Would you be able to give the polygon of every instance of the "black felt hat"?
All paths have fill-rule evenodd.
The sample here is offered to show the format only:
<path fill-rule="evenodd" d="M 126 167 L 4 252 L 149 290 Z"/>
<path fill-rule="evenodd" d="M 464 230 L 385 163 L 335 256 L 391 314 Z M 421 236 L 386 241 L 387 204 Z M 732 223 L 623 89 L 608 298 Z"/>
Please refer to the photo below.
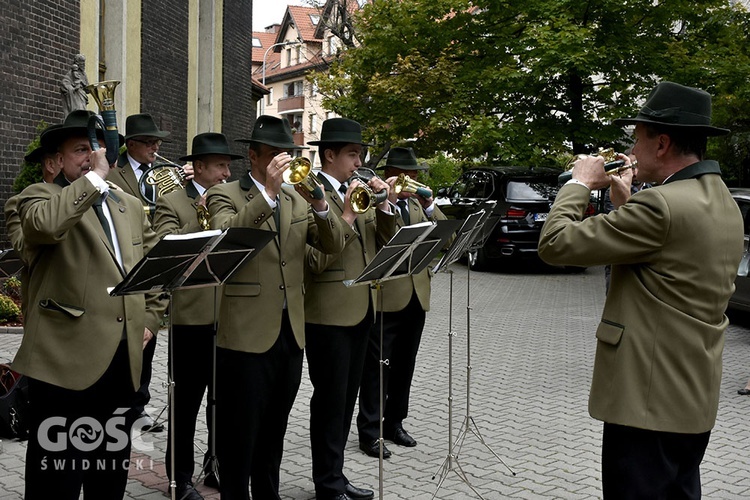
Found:
<path fill-rule="evenodd" d="M 86 136 L 88 133 L 88 124 L 90 117 L 95 115 L 94 111 L 86 110 L 75 110 L 67 115 L 63 123 L 48 127 L 41 135 L 40 141 L 42 147 L 54 151 L 68 138 L 74 136 Z M 97 137 L 103 140 L 103 130 L 97 126 Z M 124 145 L 124 137 L 119 133 L 119 146 Z"/>
<path fill-rule="evenodd" d="M 46 147 L 42 145 L 40 145 L 31 152 L 24 157 L 25 162 L 30 164 L 41 163 L 43 159 L 46 154 L 51 154 L 55 153 L 55 150 Z M 47 127 L 42 133 L 43 134 L 48 131 L 53 130 L 60 127 L 62 124 L 54 124 Z"/>
<path fill-rule="evenodd" d="M 316 141 L 311 141 L 307 144 L 314 145 L 329 144 L 334 143 L 357 144 L 365 146 L 371 146 L 371 144 L 363 143 L 362 138 L 361 125 L 356 121 L 344 118 L 331 118 L 323 122 L 321 130 L 320 140 Z"/>
<path fill-rule="evenodd" d="M 259 143 L 283 149 L 307 149 L 306 147 L 300 146 L 295 144 L 292 132 L 288 120 L 266 115 L 262 115 L 257 118 L 249 139 L 237 139 L 236 142 L 247 143 Z"/>
<path fill-rule="evenodd" d="M 157 126 L 152 116 L 146 113 L 129 115 L 126 120 L 126 129 L 125 140 L 129 139 L 133 137 L 144 136 L 163 138 L 169 136 L 170 132 L 160 130 Z"/>
<path fill-rule="evenodd" d="M 388 152 L 386 160 L 383 166 L 377 168 L 380 169 L 391 167 L 403 170 L 428 170 L 429 167 L 423 164 L 419 164 L 412 148 L 400 147 L 394 147 Z"/>
<path fill-rule="evenodd" d="M 714 136 L 725 135 L 731 131 L 711 126 L 711 96 L 703 90 L 665 81 L 658 84 L 651 92 L 645 103 L 634 118 L 615 119 L 614 123 L 618 125 L 628 125 L 640 123 L 647 123 L 679 129 L 701 132 L 708 136 Z"/>
<path fill-rule="evenodd" d="M 223 134 L 219 133 L 208 132 L 199 134 L 194 137 L 192 141 L 192 154 L 179 158 L 180 161 L 190 161 L 205 155 L 222 155 L 229 156 L 231 160 L 240 159 L 244 158 L 244 156 L 232 153 L 229 148 L 228 142 L 226 138 Z"/>

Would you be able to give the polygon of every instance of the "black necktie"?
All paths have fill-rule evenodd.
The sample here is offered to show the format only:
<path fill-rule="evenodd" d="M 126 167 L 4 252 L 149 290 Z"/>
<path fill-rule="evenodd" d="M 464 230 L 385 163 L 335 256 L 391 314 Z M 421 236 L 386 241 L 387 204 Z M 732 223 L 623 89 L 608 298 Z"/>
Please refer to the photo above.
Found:
<path fill-rule="evenodd" d="M 345 195 L 347 191 L 347 187 L 346 184 L 342 183 L 339 187 L 338 190 L 341 194 L 342 201 L 345 197 Z"/>
<path fill-rule="evenodd" d="M 273 216 L 276 226 L 278 232 L 280 229 L 280 208 L 281 204 L 279 195 L 276 198 L 276 206 L 274 210 L 273 211 Z"/>
<path fill-rule="evenodd" d="M 404 199 L 397 200 L 397 205 L 399 206 L 402 218 L 406 226 L 410 225 L 410 218 L 408 206 L 408 201 Z"/>
<path fill-rule="evenodd" d="M 154 192 L 154 186 L 146 182 L 146 180 L 143 180 L 144 191 L 144 195 L 148 201 L 155 201 Z M 141 175 L 145 175 L 146 171 L 150 168 L 148 164 L 141 164 L 139 168 Z"/>
<path fill-rule="evenodd" d="M 102 205 L 105 196 L 101 196 L 94 202 L 93 207 L 95 212 L 110 243 L 110 245 L 114 248 L 109 222 L 106 217 L 103 210 Z"/>

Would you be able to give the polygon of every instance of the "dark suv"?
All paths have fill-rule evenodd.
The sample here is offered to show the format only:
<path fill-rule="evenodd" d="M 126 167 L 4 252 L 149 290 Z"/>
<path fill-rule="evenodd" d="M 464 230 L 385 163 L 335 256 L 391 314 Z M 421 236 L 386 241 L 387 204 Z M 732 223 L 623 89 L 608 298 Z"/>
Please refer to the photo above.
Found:
<path fill-rule="evenodd" d="M 487 200 L 496 200 L 496 204 L 488 224 L 498 221 L 483 247 L 469 255 L 469 262 L 473 270 L 487 267 L 491 261 L 531 257 L 538 258 L 537 249 L 540 232 L 558 190 L 558 178 L 559 170 L 548 168 L 535 168 L 512 166 L 490 166 L 473 168 L 464 172 L 461 176 L 450 188 L 440 188 L 436 201 L 444 213 L 451 218 L 463 218 L 476 211 L 481 203 Z"/>

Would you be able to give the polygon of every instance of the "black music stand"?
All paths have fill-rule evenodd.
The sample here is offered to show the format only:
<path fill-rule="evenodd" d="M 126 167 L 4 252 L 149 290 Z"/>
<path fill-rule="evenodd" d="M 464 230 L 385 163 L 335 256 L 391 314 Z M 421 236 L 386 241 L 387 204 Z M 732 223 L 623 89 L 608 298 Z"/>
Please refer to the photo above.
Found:
<path fill-rule="evenodd" d="M 109 294 L 113 296 L 149 293 L 163 293 L 167 295 L 171 312 L 169 326 L 169 352 L 168 389 L 169 423 L 171 430 L 171 465 L 169 490 L 172 500 L 176 500 L 174 424 L 174 385 L 172 369 L 173 364 L 172 327 L 173 304 L 172 295 L 175 290 L 221 285 L 248 259 L 254 255 L 276 236 L 274 232 L 251 228 L 237 227 L 224 230 L 205 231 L 180 235 L 167 235 L 158 243 L 138 262 L 121 283 L 114 287 Z M 218 478 L 218 468 L 215 457 L 209 457 Z M 215 414 L 211 420 L 215 425 Z"/>
<path fill-rule="evenodd" d="M 0 251 L 0 279 L 10 278 L 18 275 L 23 267 L 23 263 L 19 255 L 14 248 Z"/>
<path fill-rule="evenodd" d="M 467 324 L 467 411 L 464 422 L 464 427 L 454 445 L 453 436 L 453 412 L 452 408 L 453 394 L 452 388 L 453 370 L 453 338 L 456 334 L 452 328 L 453 292 L 453 271 L 447 267 L 456 261 L 465 253 L 483 246 L 499 219 L 489 222 L 492 216 L 495 205 L 494 201 L 484 203 L 478 211 L 470 214 L 460 229 L 452 245 L 433 269 L 435 273 L 443 271 L 450 273 L 449 312 L 449 343 L 448 408 L 448 454 L 436 473 L 432 476 L 434 480 L 440 474 L 440 481 L 432 498 L 436 497 L 438 492 L 449 472 L 453 471 L 480 499 L 484 498 L 474 487 L 457 459 L 465 438 L 466 432 L 470 429 L 469 422 L 475 426 L 472 431 L 480 440 L 483 445 L 515 476 L 515 472 L 510 469 L 505 463 L 487 444 L 479 432 L 469 410 L 470 398 L 470 373 L 471 369 L 470 352 L 470 331 Z M 470 284 L 470 274 L 467 278 L 467 316 L 470 309 L 468 288 Z M 471 262 L 466 263 L 470 273 Z M 454 451 L 457 445 L 459 451 Z"/>
<path fill-rule="evenodd" d="M 378 303 L 382 302 L 382 282 L 418 273 L 425 269 L 432 260 L 440 251 L 461 223 L 459 220 L 441 220 L 434 222 L 425 222 L 401 227 L 388 243 L 382 248 L 356 279 L 343 281 L 346 286 L 353 286 L 367 284 L 376 290 L 376 298 Z M 383 415 L 384 409 L 383 366 L 390 361 L 382 359 L 383 341 L 383 311 L 380 310 L 380 319 L 379 400 L 379 499 L 383 500 Z M 377 302 L 374 306 L 377 312 Z"/>

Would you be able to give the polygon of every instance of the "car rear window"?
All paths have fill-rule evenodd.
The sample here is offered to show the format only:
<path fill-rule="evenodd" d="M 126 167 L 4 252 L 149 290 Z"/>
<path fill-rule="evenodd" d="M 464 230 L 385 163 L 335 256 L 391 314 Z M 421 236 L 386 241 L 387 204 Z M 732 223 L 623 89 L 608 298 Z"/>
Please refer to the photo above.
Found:
<path fill-rule="evenodd" d="M 544 183 L 538 183 L 519 181 L 508 181 L 506 197 L 509 200 L 545 201 L 554 197 L 556 186 Z"/>

